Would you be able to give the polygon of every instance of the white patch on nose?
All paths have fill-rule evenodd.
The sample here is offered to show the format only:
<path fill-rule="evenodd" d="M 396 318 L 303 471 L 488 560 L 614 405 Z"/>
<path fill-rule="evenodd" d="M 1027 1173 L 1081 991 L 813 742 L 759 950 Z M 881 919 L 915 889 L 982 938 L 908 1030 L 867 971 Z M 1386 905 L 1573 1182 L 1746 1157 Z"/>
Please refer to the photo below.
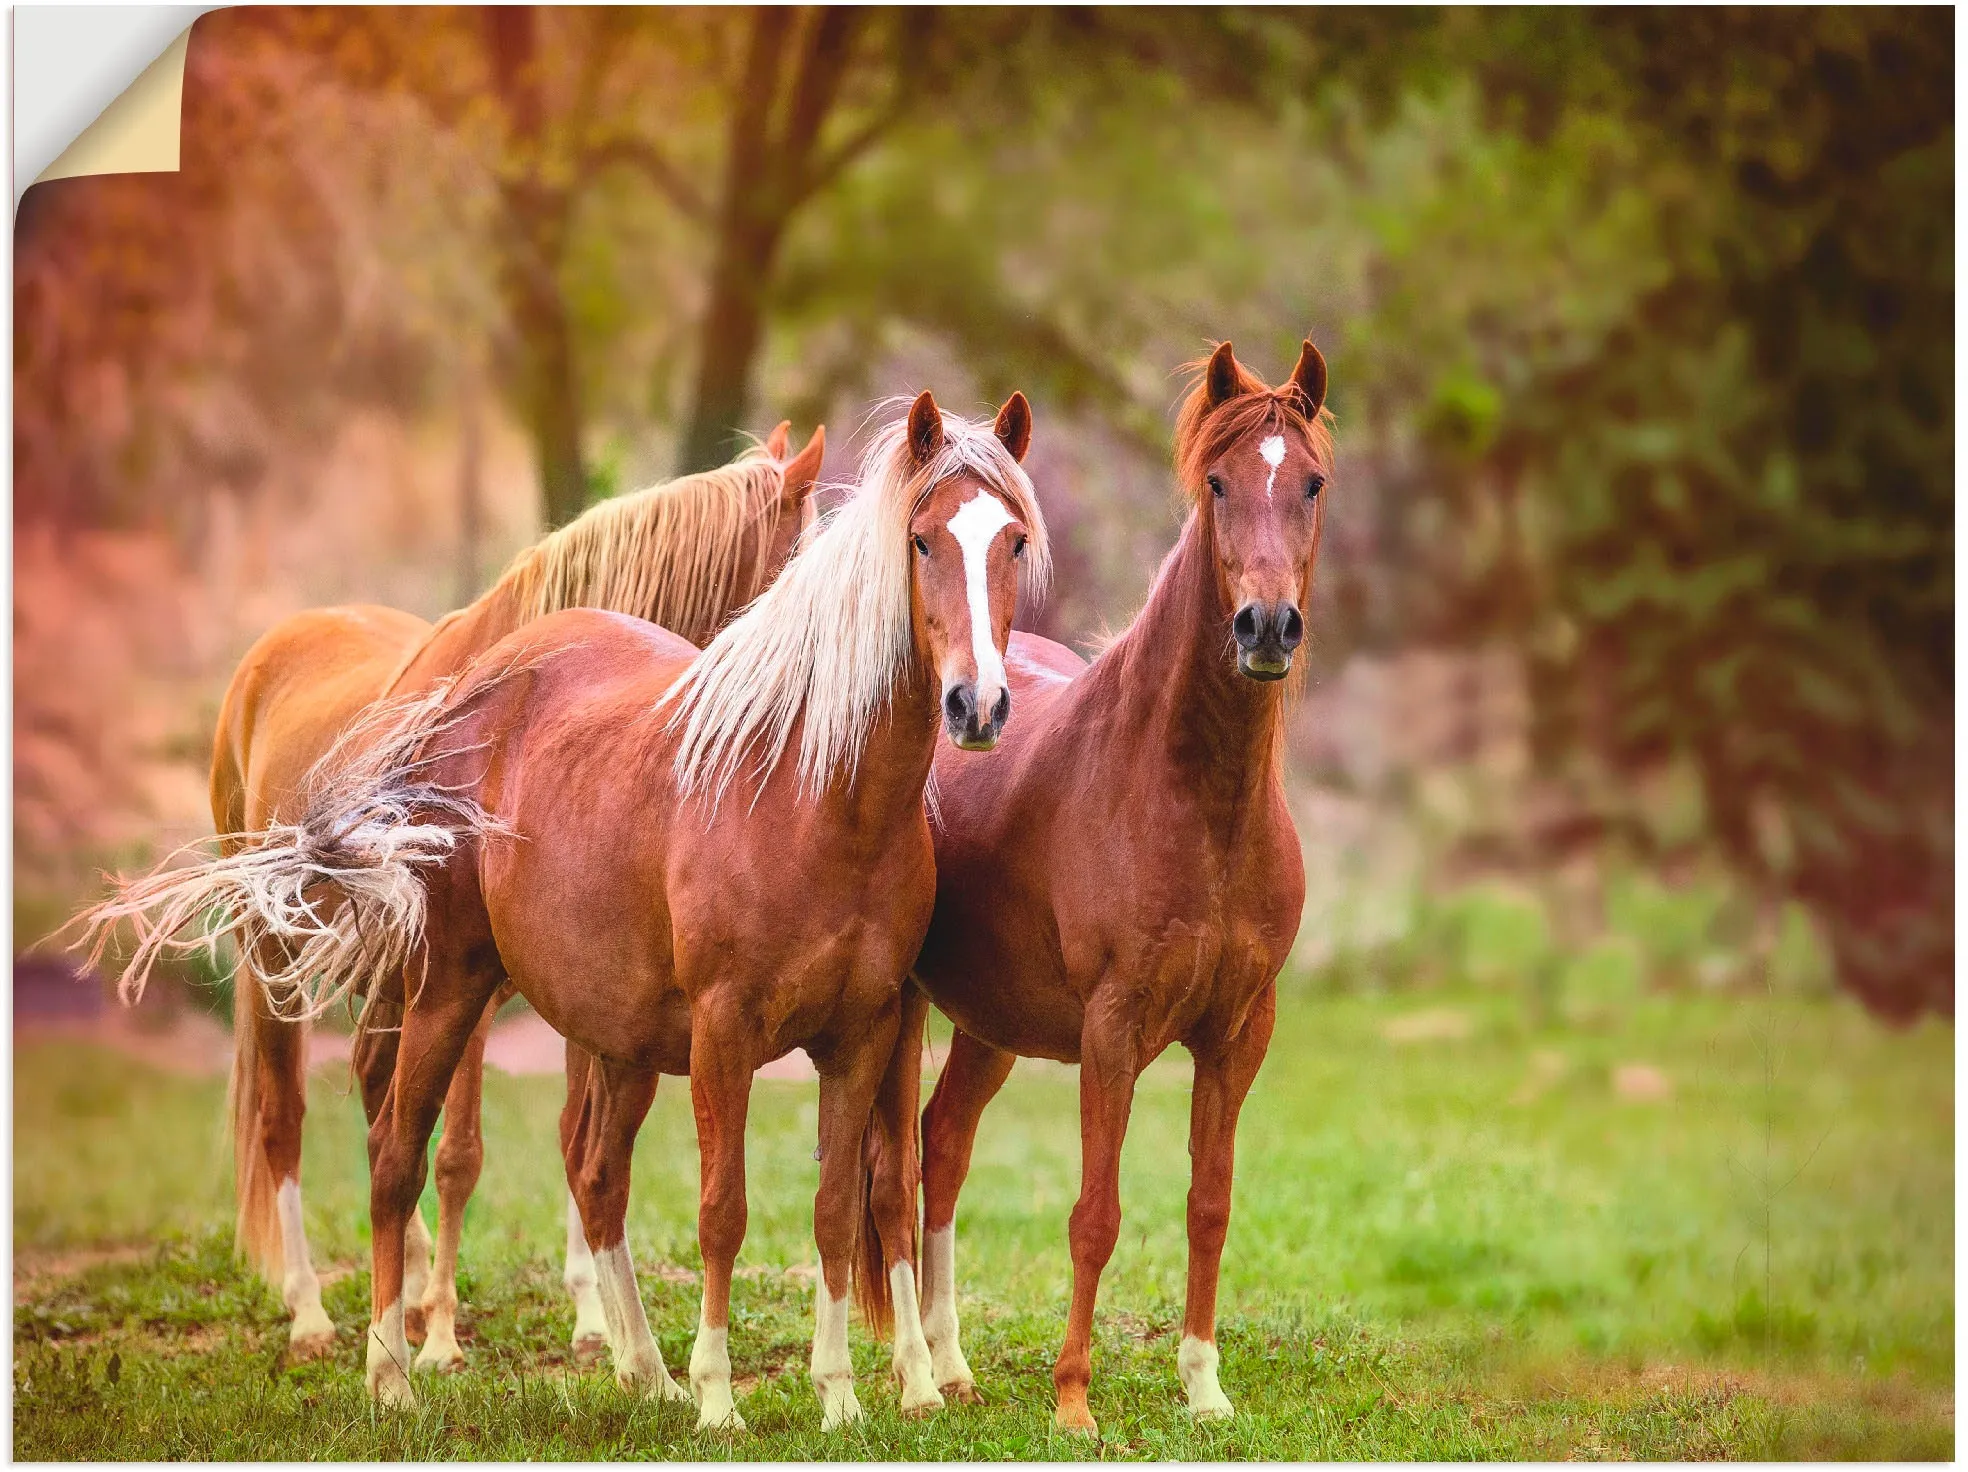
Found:
<path fill-rule="evenodd" d="M 997 496 L 981 490 L 952 516 L 947 527 L 960 547 L 964 563 L 974 657 L 977 673 L 979 715 L 987 719 L 1006 685 L 1006 671 L 994 642 L 988 588 L 988 551 L 997 534 L 1014 519 Z"/>
<path fill-rule="evenodd" d="M 1275 477 L 1285 455 L 1285 442 L 1282 436 L 1274 435 L 1264 440 L 1259 447 L 1259 453 L 1266 463 L 1271 467 L 1265 490 L 1267 501 L 1272 499 Z"/>

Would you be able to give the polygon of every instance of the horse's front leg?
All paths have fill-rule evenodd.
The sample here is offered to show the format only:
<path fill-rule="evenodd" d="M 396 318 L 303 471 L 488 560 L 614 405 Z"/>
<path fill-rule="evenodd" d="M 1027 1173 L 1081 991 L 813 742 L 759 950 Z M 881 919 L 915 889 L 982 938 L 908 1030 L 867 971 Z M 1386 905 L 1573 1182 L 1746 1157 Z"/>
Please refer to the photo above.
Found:
<path fill-rule="evenodd" d="M 1234 1409 L 1219 1385 L 1215 1317 L 1221 1258 L 1231 1210 L 1235 1135 L 1240 1109 L 1266 1053 L 1275 1018 L 1275 984 L 1265 989 L 1236 1036 L 1196 1047 L 1190 1144 L 1193 1177 L 1187 1205 L 1187 1227 L 1190 1252 L 1183 1336 L 1178 1351 L 1178 1371 L 1190 1411 L 1199 1419 L 1229 1419 Z"/>
<path fill-rule="evenodd" d="M 1083 1187 L 1070 1219 L 1073 1284 L 1067 1331 L 1054 1375 L 1057 1398 L 1055 1423 L 1060 1429 L 1098 1434 L 1088 1403 L 1093 1318 L 1100 1277 L 1116 1245 L 1120 1228 L 1119 1163 L 1135 1085 L 1142 1062 L 1136 1034 L 1118 1009 L 1090 1008 L 1083 1032 L 1080 1083 Z"/>
<path fill-rule="evenodd" d="M 700 1322 L 689 1366 L 690 1385 L 699 1405 L 698 1429 L 745 1430 L 747 1426 L 733 1403 L 728 1338 L 730 1284 L 736 1258 L 746 1231 L 745 1131 L 753 1071 L 758 1062 L 756 1040 L 742 1018 L 715 1016 L 709 1008 L 693 1019 L 691 1054 L 691 1090 L 700 1150 L 699 1238 L 704 1277 Z"/>
<path fill-rule="evenodd" d="M 588 1072 L 589 1107 L 583 1133 L 571 1140 L 567 1158 L 569 1187 L 578 1205 L 595 1268 L 597 1291 L 607 1326 L 607 1340 L 613 1348 L 617 1381 L 624 1389 L 658 1399 L 683 1400 L 689 1397 L 670 1375 L 648 1325 L 626 1236 L 626 1219 L 633 1145 L 654 1098 L 659 1076 L 655 1069 L 595 1059 Z"/>

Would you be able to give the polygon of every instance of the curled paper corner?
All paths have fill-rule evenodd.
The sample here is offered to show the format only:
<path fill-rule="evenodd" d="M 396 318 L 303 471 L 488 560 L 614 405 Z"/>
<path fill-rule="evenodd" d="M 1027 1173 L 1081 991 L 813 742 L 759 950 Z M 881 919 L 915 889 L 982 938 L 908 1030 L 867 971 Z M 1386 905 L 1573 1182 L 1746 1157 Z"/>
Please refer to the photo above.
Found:
<path fill-rule="evenodd" d="M 175 172 L 179 169 L 183 86 L 191 27 L 187 25 L 176 38 L 33 182 L 101 174 Z"/>

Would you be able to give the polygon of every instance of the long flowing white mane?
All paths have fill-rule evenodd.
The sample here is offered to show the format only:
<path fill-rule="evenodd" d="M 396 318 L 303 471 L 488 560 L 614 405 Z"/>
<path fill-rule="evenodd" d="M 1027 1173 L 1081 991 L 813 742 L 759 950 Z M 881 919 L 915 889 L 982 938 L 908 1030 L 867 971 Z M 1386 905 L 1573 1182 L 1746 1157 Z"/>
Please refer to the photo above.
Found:
<path fill-rule="evenodd" d="M 682 729 L 673 769 L 682 793 L 707 791 L 716 805 L 749 752 L 757 751 L 753 772 L 761 777 L 777 764 L 803 714 L 798 760 L 801 792 L 817 795 L 840 773 L 851 783 L 872 727 L 891 695 L 896 674 L 912 656 L 910 564 L 907 528 L 916 508 L 937 484 L 967 471 L 1009 502 L 1030 533 L 1023 569 L 1033 593 L 1042 591 L 1051 566 L 1044 525 L 1029 479 L 986 423 L 975 423 L 943 411 L 944 446 L 927 465 L 916 465 L 906 442 L 906 415 L 896 417 L 875 435 L 863 456 L 858 483 L 763 595 L 711 642 L 659 704 L 673 704 L 669 727 Z"/>

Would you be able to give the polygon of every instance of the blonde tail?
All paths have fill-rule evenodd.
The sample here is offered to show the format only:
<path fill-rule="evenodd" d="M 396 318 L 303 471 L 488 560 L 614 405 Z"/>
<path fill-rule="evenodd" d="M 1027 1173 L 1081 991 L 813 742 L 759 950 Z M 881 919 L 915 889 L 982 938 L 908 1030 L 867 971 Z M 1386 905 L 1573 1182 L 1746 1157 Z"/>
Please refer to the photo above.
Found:
<path fill-rule="evenodd" d="M 236 1247 L 277 1290 L 282 1286 L 284 1271 L 283 1241 L 276 1209 L 276 1186 L 264 1151 L 259 1122 L 259 1082 L 255 990 L 246 973 L 250 963 L 242 960 L 234 991 L 234 1052 L 228 1091 L 227 1110 L 235 1163 L 236 1219 Z"/>
<path fill-rule="evenodd" d="M 164 954 L 206 950 L 216 963 L 220 939 L 230 936 L 240 958 L 283 958 L 277 969 L 247 966 L 274 1017 L 291 1022 L 312 1020 L 345 1000 L 372 995 L 409 962 L 423 939 L 426 897 L 422 871 L 447 861 L 462 843 L 506 831 L 469 796 L 426 777 L 433 760 L 456 751 L 429 749 L 467 715 L 467 708 L 443 709 L 455 681 L 445 681 L 421 698 L 381 703 L 346 733 L 308 775 L 309 802 L 301 821 L 219 839 L 230 851 L 210 856 L 210 840 L 173 855 L 199 850 L 196 861 L 118 883 L 116 894 L 77 918 L 91 967 L 99 964 L 119 921 L 129 921 L 139 940 L 118 987 L 126 1006 L 140 998 L 152 969 Z M 513 667 L 475 685 L 474 698 L 515 672 Z"/>

